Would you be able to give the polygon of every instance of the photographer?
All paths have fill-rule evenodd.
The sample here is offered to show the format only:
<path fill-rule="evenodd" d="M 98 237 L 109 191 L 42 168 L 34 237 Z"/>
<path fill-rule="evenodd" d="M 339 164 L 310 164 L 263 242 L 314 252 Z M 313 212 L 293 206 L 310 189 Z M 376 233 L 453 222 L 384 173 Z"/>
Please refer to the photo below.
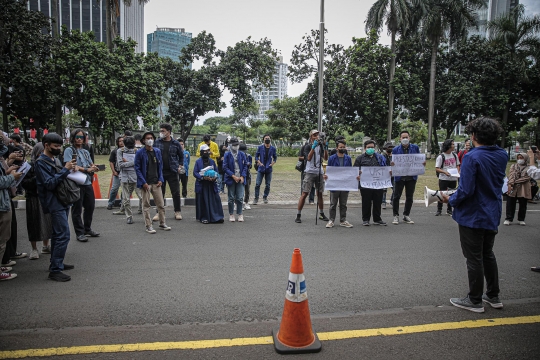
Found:
<path fill-rule="evenodd" d="M 323 142 L 325 141 L 324 136 L 319 136 L 319 130 L 310 130 L 310 140 L 312 143 L 310 152 L 308 153 L 303 184 L 303 191 L 298 203 L 298 209 L 297 216 L 295 220 L 296 223 L 301 223 L 301 212 L 305 204 L 305 200 L 309 193 L 313 185 L 315 185 L 317 193 L 319 212 L 320 212 L 319 219 L 325 221 L 329 221 L 329 219 L 325 216 L 323 199 L 322 195 L 324 191 L 324 182 L 321 163 L 322 159 L 327 160 L 328 156 L 327 145 Z"/>
<path fill-rule="evenodd" d="M 312 144 L 313 142 L 311 138 L 301 147 L 301 148 L 298 155 L 298 160 L 303 162 L 304 164 L 303 171 L 302 169 L 301 176 L 301 184 L 300 189 L 302 194 L 303 183 L 305 175 L 305 168 L 308 155 L 311 149 Z M 309 203 L 310 205 L 314 204 L 315 188 L 313 185 L 309 193 Z"/>

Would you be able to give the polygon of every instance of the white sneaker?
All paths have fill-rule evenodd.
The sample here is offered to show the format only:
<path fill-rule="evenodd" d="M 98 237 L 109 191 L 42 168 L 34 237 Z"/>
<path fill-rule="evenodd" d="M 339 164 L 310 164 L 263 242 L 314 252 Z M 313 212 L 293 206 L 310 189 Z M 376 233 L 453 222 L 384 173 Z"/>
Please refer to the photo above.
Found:
<path fill-rule="evenodd" d="M 523 221 L 519 221 L 519 225 L 524 226 L 526 226 L 526 223 Z"/>
<path fill-rule="evenodd" d="M 37 249 L 33 249 L 30 254 L 29 259 L 30 260 L 39 259 L 39 253 Z"/>
<path fill-rule="evenodd" d="M 505 220 L 504 223 L 504 225 L 508 226 L 512 224 L 511 223 L 509 220 Z"/>
<path fill-rule="evenodd" d="M 251 210 L 251 208 L 249 204 L 247 203 L 245 203 L 245 205 L 244 209 L 247 210 Z"/>
<path fill-rule="evenodd" d="M 394 216 L 393 221 L 392 223 L 397 225 L 398 223 L 399 225 L 399 216 Z"/>
<path fill-rule="evenodd" d="M 409 216 L 404 216 L 403 219 L 405 223 L 410 224 L 414 224 L 414 220 L 413 222 Z"/>
<path fill-rule="evenodd" d="M 152 219 L 153 222 L 156 221 L 160 220 L 159 219 L 159 214 L 156 214 Z"/>
<path fill-rule="evenodd" d="M 239 214 L 241 215 L 238 215 L 238 222 L 244 222 L 244 219 L 243 214 Z"/>
<path fill-rule="evenodd" d="M 330 220 L 326 225 L 326 228 L 333 228 L 334 226 L 334 222 Z"/>
<path fill-rule="evenodd" d="M 175 219 L 177 220 L 181 220 L 183 219 L 181 213 L 182 212 L 175 212 Z"/>
<path fill-rule="evenodd" d="M 231 222 L 235 222 L 235 216 L 234 215 L 230 215 L 229 217 L 229 221 Z"/>
<path fill-rule="evenodd" d="M 345 222 L 341 222 L 340 225 L 340 226 L 348 228 L 352 228 L 354 226 L 347 221 L 343 221 Z"/>

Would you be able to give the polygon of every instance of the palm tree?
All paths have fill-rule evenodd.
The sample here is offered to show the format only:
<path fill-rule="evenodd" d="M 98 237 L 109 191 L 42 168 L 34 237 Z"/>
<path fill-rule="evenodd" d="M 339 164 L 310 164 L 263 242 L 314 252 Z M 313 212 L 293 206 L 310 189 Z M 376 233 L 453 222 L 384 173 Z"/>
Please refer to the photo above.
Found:
<path fill-rule="evenodd" d="M 476 11 L 486 4 L 486 0 L 414 0 L 415 8 L 414 12 L 415 16 L 419 16 L 419 29 L 424 38 L 428 40 L 431 45 L 431 59 L 430 82 L 428 114 L 428 141 L 427 146 L 428 154 L 431 154 L 432 144 L 433 122 L 434 118 L 436 62 L 439 45 L 446 38 L 451 45 L 467 37 L 468 29 L 477 25 Z"/>
<path fill-rule="evenodd" d="M 540 40 L 539 36 L 540 28 L 540 15 L 536 15 L 529 17 L 525 16 L 525 8 L 521 3 L 509 12 L 498 17 L 494 20 L 488 23 L 488 29 L 491 41 L 501 44 L 506 47 L 511 57 L 512 61 L 517 61 L 517 63 L 522 70 L 518 76 L 525 78 L 528 66 L 527 59 L 531 56 L 538 60 L 538 49 L 540 49 Z M 505 148 L 506 128 L 508 120 L 511 98 L 503 109 L 502 123 L 504 132 L 502 138 L 501 146 Z"/>
<path fill-rule="evenodd" d="M 109 50 L 112 50 L 114 47 L 113 41 L 118 35 L 117 19 L 120 14 L 120 0 L 106 0 L 106 17 L 107 21 L 106 28 L 107 39 L 107 43 Z M 131 6 L 133 0 L 124 0 L 124 2 L 127 6 Z M 136 0 L 141 4 L 146 4 L 151 0 Z"/>
<path fill-rule="evenodd" d="M 389 101 L 388 120 L 387 141 L 391 141 L 393 116 L 394 98 L 394 88 L 393 83 L 396 65 L 395 52 L 395 42 L 398 31 L 404 32 L 408 25 L 410 17 L 410 0 L 377 0 L 372 6 L 369 11 L 366 20 L 366 32 L 373 30 L 379 31 L 385 24 L 391 37 L 391 50 L 393 55 L 391 60 L 389 82 Z"/>

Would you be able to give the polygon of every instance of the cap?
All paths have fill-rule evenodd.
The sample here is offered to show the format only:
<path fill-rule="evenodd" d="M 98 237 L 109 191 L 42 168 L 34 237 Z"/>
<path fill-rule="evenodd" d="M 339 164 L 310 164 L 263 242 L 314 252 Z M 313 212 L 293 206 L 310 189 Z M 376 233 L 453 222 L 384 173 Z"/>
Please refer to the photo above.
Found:
<path fill-rule="evenodd" d="M 200 147 L 200 151 L 205 151 L 210 149 L 208 145 L 205 144 Z"/>
<path fill-rule="evenodd" d="M 318 133 L 320 132 L 316 129 L 312 129 L 314 130 L 311 130 L 309 134 L 310 136 L 310 138 L 313 134 Z"/>
<path fill-rule="evenodd" d="M 230 139 L 230 144 L 233 145 L 238 145 L 239 143 L 239 142 L 238 138 L 234 137 Z"/>

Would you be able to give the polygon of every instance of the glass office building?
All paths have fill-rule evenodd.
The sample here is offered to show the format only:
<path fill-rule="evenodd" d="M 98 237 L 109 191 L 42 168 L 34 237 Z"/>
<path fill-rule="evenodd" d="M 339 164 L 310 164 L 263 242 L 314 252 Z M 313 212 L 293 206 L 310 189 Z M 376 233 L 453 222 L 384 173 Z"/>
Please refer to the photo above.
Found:
<path fill-rule="evenodd" d="M 469 32 L 469 36 L 477 35 L 484 38 L 489 37 L 489 33 L 487 27 L 488 22 L 493 20 L 503 14 L 507 13 L 521 2 L 523 3 L 525 0 L 488 0 L 487 5 L 483 7 L 476 12 L 478 19 L 478 29 L 471 29 Z M 539 1 L 537 0 L 529 0 L 532 1 Z"/>
<path fill-rule="evenodd" d="M 287 75 L 288 65 L 283 63 L 283 59 L 281 56 L 276 64 L 275 71 L 273 75 L 273 85 L 269 88 L 264 87 L 260 90 L 256 90 L 255 86 L 252 89 L 252 95 L 254 99 L 259 106 L 259 110 L 258 114 L 252 117 L 255 120 L 267 120 L 268 118 L 265 112 L 272 108 L 271 104 L 275 99 L 283 100 L 287 95 L 287 91 L 288 79 Z"/>
<path fill-rule="evenodd" d="M 105 8 L 106 0 L 56 0 L 58 5 L 59 27 L 66 26 L 68 30 L 93 31 L 96 41 L 102 42 L 106 42 L 106 12 Z M 117 20 L 117 32 L 122 39 L 126 40 L 130 38 L 137 42 L 136 52 L 143 52 L 144 48 L 144 4 L 136 0 L 132 0 L 131 6 L 127 6 L 123 0 L 120 0 L 120 15 Z M 29 10 L 40 11 L 50 18 L 52 15 L 52 2 L 55 0 L 28 0 L 27 5 Z"/>
<path fill-rule="evenodd" d="M 185 28 L 158 28 L 152 33 L 147 35 L 147 53 L 153 52 L 157 52 L 160 57 L 167 57 L 177 62 L 182 49 L 191 43 L 192 33 L 185 32 Z"/>

